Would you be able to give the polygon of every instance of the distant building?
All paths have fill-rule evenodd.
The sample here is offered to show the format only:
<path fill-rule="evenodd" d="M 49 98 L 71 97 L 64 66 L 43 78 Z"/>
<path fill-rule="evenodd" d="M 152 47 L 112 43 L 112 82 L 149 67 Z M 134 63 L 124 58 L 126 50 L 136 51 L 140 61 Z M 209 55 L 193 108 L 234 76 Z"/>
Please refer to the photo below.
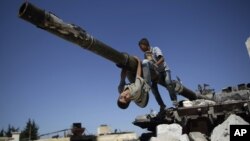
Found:
<path fill-rule="evenodd" d="M 0 137 L 0 141 L 8 141 L 12 139 L 9 137 Z"/>
<path fill-rule="evenodd" d="M 88 135 L 76 136 L 72 135 L 71 137 L 55 138 L 51 138 L 35 140 L 38 141 L 138 141 L 138 138 L 136 133 L 134 132 L 112 132 L 112 128 L 107 125 L 102 125 L 97 128 L 97 134 L 95 135 Z M 3 141 L 7 141 L 5 140 L 0 140 Z"/>
<path fill-rule="evenodd" d="M 137 135 L 135 134 L 137 133 L 131 132 L 112 132 L 111 127 L 110 127 L 107 125 L 102 125 L 97 128 L 97 139 L 95 140 L 100 141 L 126 141 L 124 140 L 129 141 L 134 141 L 138 139 Z"/>
<path fill-rule="evenodd" d="M 19 141 L 20 139 L 20 133 L 18 132 L 12 132 L 12 137 L 0 137 L 0 141 Z"/>
<path fill-rule="evenodd" d="M 137 141 L 138 139 L 137 135 L 135 134 L 137 133 L 131 132 L 121 132 L 119 133 L 114 133 L 108 134 L 97 136 L 97 141 Z"/>
<path fill-rule="evenodd" d="M 70 141 L 70 138 L 68 137 L 64 138 L 66 137 L 61 137 L 63 138 L 54 138 L 40 139 L 35 141 Z"/>
<path fill-rule="evenodd" d="M 110 127 L 106 125 L 100 125 L 97 129 L 97 136 L 109 134 L 113 133 L 112 132 Z"/>

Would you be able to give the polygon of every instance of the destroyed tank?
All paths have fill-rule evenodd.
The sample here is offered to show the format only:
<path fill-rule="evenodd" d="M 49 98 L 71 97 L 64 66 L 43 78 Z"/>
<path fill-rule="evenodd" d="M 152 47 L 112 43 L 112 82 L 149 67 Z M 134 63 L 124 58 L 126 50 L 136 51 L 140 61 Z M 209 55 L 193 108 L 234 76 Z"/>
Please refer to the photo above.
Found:
<path fill-rule="evenodd" d="M 182 126 L 183 132 L 184 133 L 196 132 L 200 132 L 208 136 L 210 136 L 213 129 L 227 119 L 230 115 L 234 114 L 239 116 L 247 122 L 250 123 L 250 83 L 246 84 L 245 83 L 235 86 L 230 86 L 223 89 L 219 92 L 215 93 L 213 89 L 205 89 L 201 90 L 198 86 L 199 91 L 197 92 L 198 98 L 204 98 L 191 101 L 187 101 L 193 104 L 188 103 L 188 104 L 184 101 L 180 101 L 179 107 L 175 108 L 170 108 L 166 109 L 164 114 L 160 117 L 153 113 L 148 114 L 136 117 L 136 118 L 133 124 L 142 128 L 142 129 L 146 129 L 151 132 L 142 134 L 142 140 L 146 140 L 151 137 L 156 135 L 156 129 L 158 125 L 163 124 L 168 124 L 177 123 Z"/>
<path fill-rule="evenodd" d="M 152 114 L 147 114 L 144 118 L 140 117 L 136 118 L 133 124 L 147 130 L 152 131 L 146 135 L 153 136 L 155 135 L 156 126 L 160 124 L 164 124 L 177 123 L 183 127 L 184 134 L 193 131 L 198 131 L 203 133 L 209 135 L 214 127 L 223 121 L 232 113 L 240 116 L 250 123 L 250 103 L 249 99 L 250 89 L 250 83 L 246 84 L 241 84 L 236 87 L 229 87 L 222 90 L 221 92 L 215 93 L 211 90 L 199 88 L 199 92 L 196 93 L 186 87 L 177 80 L 173 80 L 175 91 L 180 94 L 191 100 L 191 103 L 200 99 L 209 101 L 213 101 L 209 104 L 201 105 L 192 105 L 188 107 L 185 102 L 181 101 L 178 107 L 166 109 L 164 114 L 160 117 Z M 130 81 L 134 79 L 137 66 L 137 62 L 135 58 L 126 53 L 122 53 L 109 46 L 95 38 L 80 27 L 74 24 L 66 23 L 58 17 L 51 13 L 37 7 L 28 2 L 24 2 L 19 9 L 19 17 L 33 24 L 38 27 L 71 42 L 112 62 L 116 64 L 118 67 L 125 68 L 130 72 Z M 248 95 L 248 99 L 227 100 L 230 95 L 237 94 L 242 95 Z"/>

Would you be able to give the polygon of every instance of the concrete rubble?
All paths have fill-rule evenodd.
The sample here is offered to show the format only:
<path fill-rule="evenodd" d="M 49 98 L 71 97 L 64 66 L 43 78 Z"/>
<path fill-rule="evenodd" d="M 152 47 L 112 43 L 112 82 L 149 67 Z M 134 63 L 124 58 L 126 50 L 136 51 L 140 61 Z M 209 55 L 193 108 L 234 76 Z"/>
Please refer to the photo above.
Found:
<path fill-rule="evenodd" d="M 183 101 L 183 107 L 187 107 L 200 106 L 204 106 L 215 105 L 216 103 L 214 101 L 202 99 L 198 99 L 196 100 L 192 100 L 194 101 L 187 100 Z"/>
<path fill-rule="evenodd" d="M 211 141 L 229 141 L 230 135 L 230 130 L 229 132 L 230 125 L 249 125 L 249 123 L 244 120 L 240 117 L 236 115 L 233 114 L 231 115 L 221 124 L 215 127 L 212 132 L 211 137 Z"/>
<path fill-rule="evenodd" d="M 209 141 L 211 138 L 211 141 L 229 141 L 229 129 L 230 125 L 249 125 L 249 123 L 244 120 L 240 117 L 236 115 L 232 114 L 221 124 L 220 124 L 213 129 L 210 139 L 206 135 L 199 132 L 191 132 L 187 135 L 188 134 L 182 134 L 182 127 L 178 124 L 175 123 L 171 124 L 161 124 L 157 126 L 156 131 L 156 137 L 151 137 L 150 141 L 194 141 Z"/>
<path fill-rule="evenodd" d="M 189 139 L 187 135 L 188 134 L 182 134 L 182 128 L 179 124 L 175 124 L 176 123 L 172 124 L 169 124 L 171 125 L 165 124 L 158 125 L 156 130 L 157 133 L 156 137 L 151 137 L 150 141 L 166 141 L 166 138 L 169 141 L 189 141 Z"/>
<path fill-rule="evenodd" d="M 190 132 L 189 135 L 190 141 L 208 141 L 207 137 L 205 137 L 207 136 L 199 132 Z"/>
<path fill-rule="evenodd" d="M 249 89 L 247 90 L 236 91 L 228 92 L 223 92 L 220 94 L 214 96 L 214 100 L 217 102 L 219 102 L 222 103 L 220 102 L 227 103 L 225 102 L 229 103 L 228 102 L 236 101 L 249 100 L 250 98 L 250 91 Z"/>

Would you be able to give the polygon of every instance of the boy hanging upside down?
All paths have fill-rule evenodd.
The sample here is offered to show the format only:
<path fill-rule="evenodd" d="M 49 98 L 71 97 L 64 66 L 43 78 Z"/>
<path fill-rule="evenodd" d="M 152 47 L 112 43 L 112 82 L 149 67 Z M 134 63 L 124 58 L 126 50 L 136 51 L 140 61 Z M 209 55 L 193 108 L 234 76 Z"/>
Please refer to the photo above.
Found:
<path fill-rule="evenodd" d="M 129 105 L 131 101 L 134 101 L 136 105 L 137 105 L 142 108 L 143 108 L 147 105 L 148 101 L 148 94 L 150 90 L 150 87 L 142 77 L 141 72 L 141 63 L 138 57 L 134 57 L 136 58 L 138 62 L 136 76 L 134 83 L 126 84 L 125 80 L 127 75 L 127 71 L 124 69 L 122 69 L 121 74 L 121 78 L 120 83 L 118 87 L 118 90 L 120 94 L 117 102 L 118 106 L 122 109 L 126 109 Z"/>

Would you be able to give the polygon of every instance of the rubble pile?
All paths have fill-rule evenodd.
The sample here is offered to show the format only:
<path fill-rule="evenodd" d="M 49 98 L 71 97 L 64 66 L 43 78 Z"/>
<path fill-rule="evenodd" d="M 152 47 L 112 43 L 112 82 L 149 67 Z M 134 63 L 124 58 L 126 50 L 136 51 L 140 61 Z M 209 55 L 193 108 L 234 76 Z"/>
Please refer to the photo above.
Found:
<path fill-rule="evenodd" d="M 194 101 L 187 100 L 183 101 L 183 107 L 187 107 L 200 106 L 205 106 L 214 105 L 217 103 L 214 101 L 202 99 L 198 99 L 196 100 L 192 100 Z"/>
<path fill-rule="evenodd" d="M 199 132 L 190 132 L 189 135 L 190 141 L 207 141 L 208 140 L 206 135 L 203 134 Z"/>
<path fill-rule="evenodd" d="M 187 135 L 182 133 L 182 127 L 178 124 L 175 123 L 171 124 L 161 124 L 157 126 L 156 131 L 156 137 L 152 137 L 151 136 L 150 141 L 194 141 L 210 141 L 208 140 L 215 141 L 229 141 L 230 133 L 229 129 L 230 125 L 249 125 L 249 123 L 247 122 L 239 116 L 232 114 L 221 124 L 220 124 L 214 128 L 210 137 L 208 137 L 204 134 L 200 132 L 191 132 Z"/>
<path fill-rule="evenodd" d="M 230 129 L 230 125 L 249 125 L 249 123 L 244 120 L 240 117 L 236 115 L 233 114 L 231 115 L 221 124 L 215 127 L 212 132 L 211 137 L 211 141 L 229 141 L 230 134 L 229 134 L 230 132 L 229 127 Z"/>
<path fill-rule="evenodd" d="M 150 141 L 166 141 L 166 138 L 169 141 L 189 141 L 189 139 L 187 135 L 188 134 L 182 134 L 182 128 L 179 124 L 175 124 L 175 123 L 173 124 L 169 124 L 171 125 L 166 124 L 162 124 L 157 126 L 157 133 L 156 137 L 151 137 Z"/>

